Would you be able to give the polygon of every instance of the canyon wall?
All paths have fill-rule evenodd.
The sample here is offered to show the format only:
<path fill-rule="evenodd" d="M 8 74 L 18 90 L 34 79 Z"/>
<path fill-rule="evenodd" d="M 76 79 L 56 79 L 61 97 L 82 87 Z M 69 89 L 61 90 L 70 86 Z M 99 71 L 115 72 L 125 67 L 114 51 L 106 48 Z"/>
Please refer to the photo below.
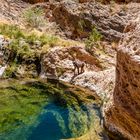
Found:
<path fill-rule="evenodd" d="M 116 78 L 116 84 L 112 100 L 105 111 L 105 125 L 110 132 L 116 133 L 116 135 L 115 140 L 119 136 L 118 140 L 123 139 L 136 140 L 140 140 L 140 23 L 140 18 L 137 18 L 137 20 L 133 22 L 129 28 L 130 28 L 128 33 L 126 33 L 124 38 L 120 44 L 118 50 L 117 57 Z"/>

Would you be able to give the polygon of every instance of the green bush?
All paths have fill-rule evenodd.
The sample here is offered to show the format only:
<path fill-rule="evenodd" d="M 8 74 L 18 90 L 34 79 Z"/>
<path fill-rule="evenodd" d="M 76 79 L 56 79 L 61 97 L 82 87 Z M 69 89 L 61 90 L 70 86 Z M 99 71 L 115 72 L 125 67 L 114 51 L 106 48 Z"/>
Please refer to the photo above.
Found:
<path fill-rule="evenodd" d="M 27 36 L 26 37 L 26 42 L 32 45 L 36 42 L 35 41 L 39 40 L 39 37 L 35 34 L 33 33 Z"/>
<path fill-rule="evenodd" d="M 96 28 L 93 28 L 92 32 L 90 33 L 89 38 L 85 41 L 86 49 L 87 51 L 91 53 L 94 46 L 95 47 L 96 46 L 97 48 L 100 42 L 102 37 L 102 36 L 98 31 Z"/>
<path fill-rule="evenodd" d="M 8 67 L 4 73 L 3 77 L 6 78 L 15 78 L 15 73 L 17 69 L 17 65 L 14 61 L 12 64 L 8 66 Z"/>
<path fill-rule="evenodd" d="M 17 26 L 10 25 L 4 24 L 5 25 L 0 25 L 0 34 L 1 34 L 8 37 L 12 39 L 12 40 L 9 46 L 8 47 L 9 49 L 13 51 L 19 55 L 21 54 L 23 56 L 27 55 L 28 57 L 31 53 L 31 57 L 32 55 L 33 57 L 32 53 L 36 51 L 37 50 L 31 49 L 31 46 L 35 45 L 36 41 L 39 41 L 40 43 L 41 48 L 42 46 L 47 44 L 47 45 L 51 47 L 55 45 L 57 43 L 58 39 L 56 36 L 48 35 L 44 34 L 40 36 L 39 36 L 34 33 L 30 34 L 22 30 Z M 21 41 L 23 40 L 24 43 L 22 44 L 20 44 L 20 40 Z"/>
<path fill-rule="evenodd" d="M 27 31 L 22 30 L 17 26 L 9 25 L 3 24 L 5 25 L 0 25 L 0 34 L 4 35 L 8 40 L 11 39 L 10 42 L 10 43 L 7 47 L 6 45 L 6 49 L 10 51 L 10 54 L 6 57 L 8 57 L 9 68 L 8 66 L 5 76 L 6 77 L 13 77 L 17 70 L 15 65 L 12 64 L 13 62 L 18 65 L 19 64 L 23 64 L 21 65 L 27 64 L 28 66 L 28 62 L 35 63 L 36 59 L 39 58 L 40 58 L 40 54 L 44 52 L 45 53 L 47 53 L 48 49 L 47 51 L 46 46 L 49 50 L 49 48 L 54 46 L 59 40 L 59 38 L 55 36 L 51 35 L 44 34 L 39 36 L 34 33 L 30 33 Z"/>
<path fill-rule="evenodd" d="M 17 53 L 17 51 L 19 48 L 19 40 L 13 40 L 8 47 L 11 48 L 9 49 Z"/>
<path fill-rule="evenodd" d="M 24 57 L 27 58 L 33 55 L 33 53 L 28 44 L 26 45 L 21 46 L 23 47 L 19 47 L 19 49 L 17 51 L 17 55 L 19 55 L 23 57 L 24 59 Z"/>
<path fill-rule="evenodd" d="M 30 27 L 38 28 L 44 25 L 45 23 L 44 15 L 44 11 L 40 8 L 33 8 L 31 9 L 32 8 L 28 9 L 28 10 L 24 12 L 23 16 L 25 20 Z"/>
<path fill-rule="evenodd" d="M 10 38 L 15 39 L 16 38 L 17 39 L 21 38 L 25 38 L 24 34 L 21 29 L 17 26 L 16 25 L 12 25 L 2 24 L 4 25 L 0 25 L 0 34 L 4 35 Z"/>
<path fill-rule="evenodd" d="M 53 47 L 55 45 L 58 40 L 59 39 L 55 36 L 49 35 L 42 35 L 41 37 L 40 35 L 39 41 L 41 42 L 42 46 L 46 44 L 47 44 L 51 47 Z"/>

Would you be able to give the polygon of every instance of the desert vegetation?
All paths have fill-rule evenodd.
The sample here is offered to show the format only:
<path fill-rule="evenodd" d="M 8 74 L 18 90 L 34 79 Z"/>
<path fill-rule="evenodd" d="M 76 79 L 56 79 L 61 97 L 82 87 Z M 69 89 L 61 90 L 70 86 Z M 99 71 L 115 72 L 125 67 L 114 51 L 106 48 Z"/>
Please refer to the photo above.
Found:
<path fill-rule="evenodd" d="M 31 9 L 26 10 L 23 15 L 24 18 L 26 23 L 27 23 L 27 26 L 35 28 L 38 28 L 42 26 L 45 26 L 45 22 L 46 22 L 44 15 L 44 11 L 40 8 L 31 8 L 33 9 L 29 8 Z"/>

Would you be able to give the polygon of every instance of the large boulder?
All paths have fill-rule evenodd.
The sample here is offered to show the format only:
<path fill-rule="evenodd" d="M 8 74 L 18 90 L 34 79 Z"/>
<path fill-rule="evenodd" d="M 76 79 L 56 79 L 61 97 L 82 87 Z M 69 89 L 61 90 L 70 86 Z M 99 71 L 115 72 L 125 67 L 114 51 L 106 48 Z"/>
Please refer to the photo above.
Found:
<path fill-rule="evenodd" d="M 116 135 L 120 137 L 118 139 L 140 140 L 140 47 L 139 49 L 140 41 L 140 18 L 138 18 L 133 22 L 127 27 L 126 26 L 127 31 L 129 28 L 129 33 L 126 33 L 125 37 L 120 44 L 117 55 L 116 79 L 116 84 L 112 100 L 108 106 L 105 111 L 105 124 L 107 129 L 111 132 L 116 133 Z"/>

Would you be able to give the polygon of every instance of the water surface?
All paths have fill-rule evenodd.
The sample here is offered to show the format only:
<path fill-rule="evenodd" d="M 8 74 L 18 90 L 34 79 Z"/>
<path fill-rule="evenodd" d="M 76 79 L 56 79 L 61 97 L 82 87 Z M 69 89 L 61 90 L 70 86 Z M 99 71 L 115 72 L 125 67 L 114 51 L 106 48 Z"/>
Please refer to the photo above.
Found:
<path fill-rule="evenodd" d="M 81 137 L 87 133 L 92 129 L 92 136 L 91 136 L 93 140 L 99 139 L 103 136 L 102 129 L 100 125 L 100 120 L 99 103 L 94 101 L 97 100 L 91 94 L 86 97 L 82 96 L 85 94 L 83 90 L 76 88 L 64 86 L 63 88 L 52 84 L 46 84 L 39 82 L 32 83 L 24 85 L 16 82 L 15 83 L 11 83 L 0 87 L 0 140 L 56 140 L 74 138 Z"/>

